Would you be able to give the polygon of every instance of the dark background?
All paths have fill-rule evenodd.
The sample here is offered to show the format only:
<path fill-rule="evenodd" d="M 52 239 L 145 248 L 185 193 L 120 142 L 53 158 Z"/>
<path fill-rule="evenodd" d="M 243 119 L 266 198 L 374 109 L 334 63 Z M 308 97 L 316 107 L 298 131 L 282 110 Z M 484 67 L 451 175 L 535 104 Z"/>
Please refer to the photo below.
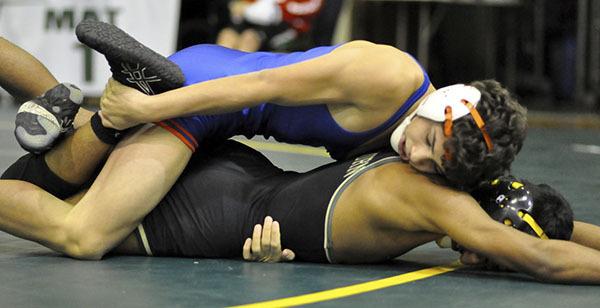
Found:
<path fill-rule="evenodd" d="M 437 2 L 393 1 L 355 1 L 345 4 L 353 7 L 349 39 L 362 39 L 396 46 L 418 57 L 418 39 L 423 36 L 419 29 L 421 6 L 427 6 L 430 36 L 426 68 L 433 82 L 437 87 L 480 79 L 492 78 L 501 81 L 521 98 L 523 104 L 531 108 L 554 111 L 599 112 L 600 108 L 597 97 L 600 81 L 600 59 L 594 45 L 600 38 L 597 25 L 592 24 L 600 14 L 599 5 L 593 1 L 576 0 L 560 1 L 529 0 L 515 1 L 486 1 L 482 0 Z M 178 49 L 200 43 L 213 43 L 219 30 L 227 24 L 228 13 L 226 0 L 182 0 L 182 6 Z M 303 44 L 303 48 L 331 44 L 339 12 L 344 4 L 344 0 L 325 0 L 324 7 L 316 19 L 308 44 Z M 404 36 L 404 46 L 398 46 L 398 36 Z M 403 20 L 399 21 L 399 14 L 404 15 Z M 581 69 L 577 72 L 578 58 Z"/>

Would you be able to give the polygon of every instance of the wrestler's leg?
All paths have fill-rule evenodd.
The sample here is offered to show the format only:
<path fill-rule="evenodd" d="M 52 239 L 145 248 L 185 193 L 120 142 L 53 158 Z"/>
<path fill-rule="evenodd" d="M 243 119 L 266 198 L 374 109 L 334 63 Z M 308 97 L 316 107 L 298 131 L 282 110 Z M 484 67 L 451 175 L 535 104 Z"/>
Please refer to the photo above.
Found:
<path fill-rule="evenodd" d="M 0 86 L 5 89 L 20 101 L 27 100 L 40 95 L 49 89 L 57 85 L 58 81 L 54 77 L 41 62 L 36 59 L 29 53 L 8 41 L 0 37 Z"/>
<path fill-rule="evenodd" d="M 98 259 L 124 239 L 140 222 L 143 217 L 153 209 L 169 190 L 184 169 L 191 156 L 191 150 L 175 136 L 162 128 L 153 126 L 132 136 L 121 142 L 112 152 L 102 170 L 85 196 L 69 213 L 64 222 L 69 238 L 66 253 L 76 257 Z"/>
<path fill-rule="evenodd" d="M 55 215 L 48 215 L 40 214 L 40 210 L 45 211 L 61 212 L 66 216 L 73 207 L 85 194 L 86 190 L 80 192 L 70 198 L 66 199 L 64 203 L 57 201 L 37 187 L 25 182 L 14 181 L 11 185 L 15 186 L 21 194 L 15 194 L 12 201 L 2 200 L 2 204 L 13 205 L 19 204 L 18 209 L 11 212 L 20 214 L 33 213 L 28 220 L 24 220 L 6 215 L 0 215 L 0 224 L 13 234 L 17 236 L 25 238 L 40 237 L 40 235 L 34 234 L 24 234 L 18 230 L 40 230 L 44 231 L 50 228 L 41 229 L 40 226 L 55 223 L 59 221 L 52 221 L 51 217 Z M 139 245 L 138 241 L 133 232 L 111 251 L 112 253 L 130 255 L 141 255 L 145 254 L 143 247 Z M 40 242 L 40 243 L 50 248 L 57 250 L 55 245 L 52 241 Z M 1 180 L 0 191 L 4 192 L 5 182 Z M 36 203 L 43 204 L 54 204 L 54 206 L 35 206 Z M 9 213 L 5 208 L 3 214 Z M 59 235 L 50 236 L 56 239 Z M 27 200 L 32 197 L 35 200 Z M 22 208 L 21 204 L 26 207 Z"/>
<path fill-rule="evenodd" d="M 126 255 L 146 255 L 146 252 L 143 246 L 138 239 L 134 231 L 127 236 L 123 241 L 110 251 L 111 254 Z M 64 200 L 71 206 L 71 207 L 78 203 L 83 197 L 87 191 L 87 188 L 74 195 Z"/>
<path fill-rule="evenodd" d="M 0 37 L 0 61 L 2 65 L 0 69 L 0 85 L 17 98 L 28 99 L 39 96 L 48 90 L 58 85 L 58 81 L 54 77 L 42 63 L 26 51 L 4 39 Z M 97 164 L 106 154 L 110 146 L 99 141 L 93 134 L 88 124 L 75 133 L 72 137 L 68 137 L 64 142 L 44 156 L 50 170 L 69 183 L 80 184 L 89 179 Z M 92 113 L 83 110 L 79 112 L 78 118 L 90 118 Z"/>
<path fill-rule="evenodd" d="M 67 243 L 65 229 L 63 228 L 64 220 L 72 209 L 77 200 L 82 198 L 84 194 L 79 194 L 64 201 L 64 202 L 48 193 L 42 189 L 30 183 L 16 180 L 0 180 L 0 228 L 5 231 L 19 237 L 37 242 L 51 249 L 62 252 L 66 249 L 65 244 Z M 130 248 L 129 251 L 134 252 L 134 250 Z"/>
<path fill-rule="evenodd" d="M 92 128 L 90 119 L 94 113 L 84 110 L 80 110 L 77 117 L 81 120 L 86 119 L 87 121 L 80 127 L 76 129 L 73 135 L 67 137 L 44 155 L 45 160 L 50 170 L 65 181 L 75 185 L 81 185 L 90 179 L 97 167 L 106 157 L 113 145 L 103 142 L 97 137 Z"/>
<path fill-rule="evenodd" d="M 99 164 L 103 162 L 113 145 L 100 140 L 92 128 L 90 120 L 93 113 L 82 109 L 77 115 L 78 122 L 86 122 L 69 135 L 51 149 L 43 154 L 28 154 L 22 157 L 4 172 L 1 179 L 9 179 L 26 181 L 34 184 L 60 198 L 66 198 L 80 189 L 83 184 L 88 183 L 91 177 L 95 174 Z"/>
<path fill-rule="evenodd" d="M 176 137 L 159 127 L 152 127 L 121 142 L 110 155 L 103 169 L 86 195 L 73 207 L 31 184 L 19 181 L 0 180 L 0 228 L 17 236 L 38 242 L 50 248 L 76 258 L 89 259 L 98 259 L 123 240 L 155 206 L 167 192 L 185 167 L 191 155 L 191 151 Z"/>

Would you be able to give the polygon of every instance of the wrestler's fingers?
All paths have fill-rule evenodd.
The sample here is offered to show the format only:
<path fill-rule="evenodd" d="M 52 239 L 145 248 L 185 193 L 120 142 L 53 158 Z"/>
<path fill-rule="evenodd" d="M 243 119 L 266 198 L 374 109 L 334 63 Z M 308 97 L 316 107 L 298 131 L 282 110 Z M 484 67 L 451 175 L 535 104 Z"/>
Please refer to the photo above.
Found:
<path fill-rule="evenodd" d="M 262 228 L 260 224 L 256 224 L 254 228 L 252 237 L 251 252 L 255 257 L 259 256 L 261 252 L 261 236 Z"/>
<path fill-rule="evenodd" d="M 288 249 L 284 249 L 281 255 L 283 261 L 287 262 L 292 261 L 295 259 L 295 254 L 292 250 Z"/>
<path fill-rule="evenodd" d="M 251 248 L 252 242 L 251 238 L 247 238 L 244 243 L 243 248 L 243 259 L 247 261 L 254 261 L 254 259 L 252 255 Z"/>
<path fill-rule="evenodd" d="M 269 256 L 271 252 L 271 233 L 273 220 L 270 216 L 266 216 L 264 220 L 262 233 L 261 244 L 261 251 L 265 256 Z"/>
<path fill-rule="evenodd" d="M 275 220 L 272 225 L 271 231 L 271 235 L 270 250 L 271 257 L 278 258 L 280 257 L 281 251 L 280 224 L 276 221 Z"/>

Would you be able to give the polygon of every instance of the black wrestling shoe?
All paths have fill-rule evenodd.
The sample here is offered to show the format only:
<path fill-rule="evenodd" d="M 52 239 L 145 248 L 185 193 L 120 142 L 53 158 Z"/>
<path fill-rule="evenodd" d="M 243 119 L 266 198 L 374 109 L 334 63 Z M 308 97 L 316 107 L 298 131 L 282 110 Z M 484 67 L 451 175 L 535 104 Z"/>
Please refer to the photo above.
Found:
<path fill-rule="evenodd" d="M 157 94 L 183 86 L 185 78 L 179 67 L 174 63 L 140 43 L 120 29 L 113 25 L 95 20 L 87 19 L 79 23 L 75 30 L 79 41 L 104 55 L 108 61 L 114 79 L 125 85 L 139 90 L 148 95 Z"/>
<path fill-rule="evenodd" d="M 65 134 L 73 130 L 73 120 L 78 111 L 83 99 L 82 91 L 72 84 L 62 83 L 47 91 L 43 95 L 22 104 L 18 111 L 16 116 L 14 133 L 17 140 L 23 149 L 33 153 L 40 154 L 50 149 L 58 138 Z"/>

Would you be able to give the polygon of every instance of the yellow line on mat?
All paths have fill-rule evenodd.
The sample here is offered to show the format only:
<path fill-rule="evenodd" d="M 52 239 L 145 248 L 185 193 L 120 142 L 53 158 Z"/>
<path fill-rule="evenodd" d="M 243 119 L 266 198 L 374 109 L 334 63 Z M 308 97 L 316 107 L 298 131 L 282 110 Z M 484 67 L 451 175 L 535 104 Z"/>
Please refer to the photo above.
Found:
<path fill-rule="evenodd" d="M 245 140 L 235 139 L 237 141 L 254 148 L 258 150 L 270 151 L 288 153 L 308 155 L 313 156 L 326 157 L 330 157 L 326 151 L 322 148 L 318 148 L 298 145 L 294 145 L 282 143 L 263 142 L 251 140 Z"/>
<path fill-rule="evenodd" d="M 428 268 L 391 277 L 354 285 L 308 294 L 286 298 L 275 300 L 261 302 L 245 305 L 235 306 L 232 308 L 263 307 L 286 307 L 302 305 L 325 301 L 359 294 L 377 290 L 394 286 L 443 274 L 457 269 L 461 266 L 456 262 L 451 264 L 447 265 Z"/>

